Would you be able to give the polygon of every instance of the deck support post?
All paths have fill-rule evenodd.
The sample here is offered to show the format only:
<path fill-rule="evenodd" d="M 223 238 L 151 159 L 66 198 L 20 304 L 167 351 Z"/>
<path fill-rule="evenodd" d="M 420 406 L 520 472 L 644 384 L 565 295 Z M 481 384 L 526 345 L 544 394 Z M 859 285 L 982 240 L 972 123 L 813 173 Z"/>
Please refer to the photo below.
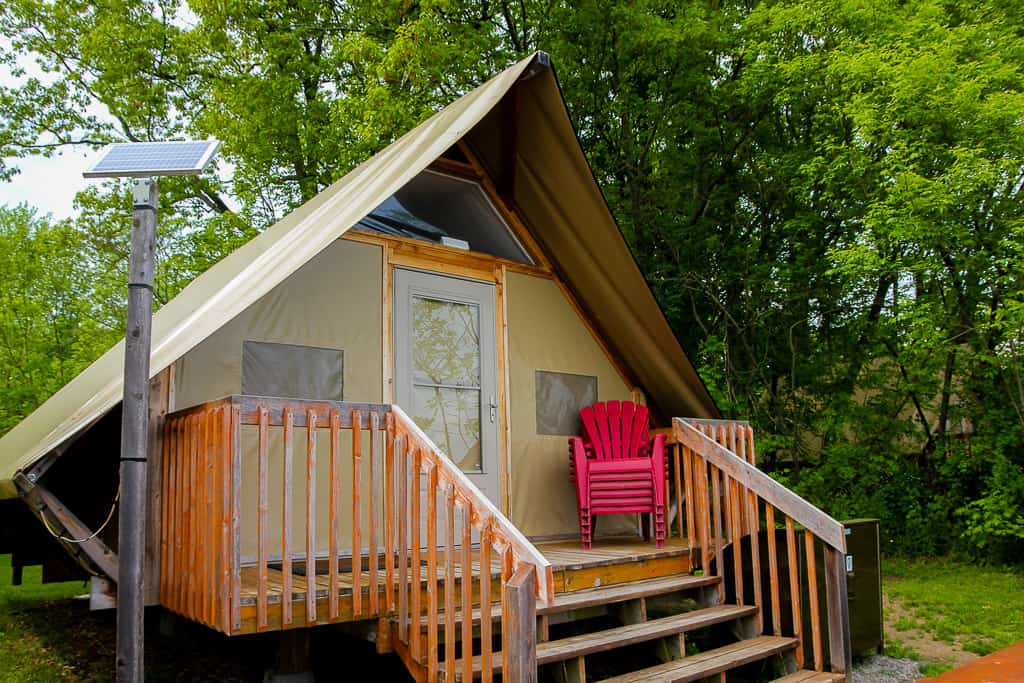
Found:
<path fill-rule="evenodd" d="M 508 612 L 505 616 L 505 628 L 509 629 L 506 640 L 510 650 L 506 655 L 506 668 L 503 679 L 520 683 L 537 683 L 536 625 L 536 568 L 532 565 L 524 564 L 517 569 L 506 583 L 504 593 L 504 604 Z"/>
<path fill-rule="evenodd" d="M 133 190 L 133 208 L 129 271 L 120 464 L 119 562 L 117 606 L 116 678 L 119 683 L 139 683 L 143 682 L 145 528 L 147 505 L 147 456 L 149 412 L 149 381 L 158 191 L 156 182 L 151 179 L 135 179 Z"/>
<path fill-rule="evenodd" d="M 311 645 L 309 628 L 298 628 L 279 631 L 278 675 L 287 675 L 302 674 L 310 671 L 310 659 Z"/>

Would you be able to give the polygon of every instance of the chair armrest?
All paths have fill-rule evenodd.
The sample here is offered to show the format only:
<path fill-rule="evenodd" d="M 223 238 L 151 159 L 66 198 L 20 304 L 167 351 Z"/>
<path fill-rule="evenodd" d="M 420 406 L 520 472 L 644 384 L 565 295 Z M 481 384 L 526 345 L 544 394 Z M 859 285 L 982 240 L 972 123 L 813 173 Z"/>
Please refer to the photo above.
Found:
<path fill-rule="evenodd" d="M 575 437 L 570 440 L 570 462 L 573 467 L 578 507 L 584 502 L 589 500 L 589 479 L 588 475 L 589 465 L 589 461 L 582 438 Z"/>
<path fill-rule="evenodd" d="M 657 503 L 663 505 L 664 503 L 665 490 L 664 483 L 667 477 L 667 471 L 665 453 L 665 447 L 666 435 L 662 434 L 657 434 L 651 442 L 650 446 L 651 450 L 651 462 L 654 475 L 655 486 L 654 487 L 655 499 Z"/>

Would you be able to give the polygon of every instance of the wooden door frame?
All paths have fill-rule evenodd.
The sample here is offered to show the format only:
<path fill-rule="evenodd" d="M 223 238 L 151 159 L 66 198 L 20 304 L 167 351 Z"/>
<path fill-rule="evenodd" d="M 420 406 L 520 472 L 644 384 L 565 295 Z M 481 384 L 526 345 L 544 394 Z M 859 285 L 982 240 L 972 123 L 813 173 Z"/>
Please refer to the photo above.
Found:
<path fill-rule="evenodd" d="M 497 507 L 508 517 L 511 509 L 510 469 L 511 464 L 510 414 L 507 309 L 505 295 L 505 288 L 508 264 L 492 257 L 483 257 L 442 246 L 422 243 L 406 244 L 407 240 L 390 238 L 355 230 L 347 232 L 343 239 L 379 245 L 382 250 L 382 281 L 383 367 L 382 398 L 384 402 L 394 403 L 395 398 L 394 313 L 394 268 L 413 269 L 439 276 L 471 279 L 494 284 L 496 390 L 498 406 L 497 447 L 500 500 Z M 542 270 L 531 266 L 516 263 L 515 265 L 532 270 Z"/>
<path fill-rule="evenodd" d="M 489 331 L 483 326 L 480 333 L 481 369 L 480 404 L 482 473 L 466 473 L 469 477 L 485 474 L 486 487 L 498 497 L 493 501 L 505 514 L 504 505 L 506 497 L 506 473 L 508 469 L 508 446 L 504 438 L 506 422 L 503 418 L 508 406 L 501 380 L 504 371 L 498 359 L 504 345 L 498 338 L 503 329 L 498 311 L 502 298 L 498 293 L 502 284 L 491 278 L 469 278 L 399 265 L 408 284 L 414 296 L 436 297 L 445 300 L 481 302 L 480 323 L 484 323 L 487 314 L 493 315 L 493 326 Z M 402 331 L 395 329 L 396 314 L 399 310 L 393 297 L 392 326 L 396 342 L 399 335 L 412 334 L 412 310 L 402 307 L 408 316 Z M 494 423 L 490 423 L 486 416 L 489 393 L 496 403 Z M 393 293 L 400 279 L 394 265 L 391 272 Z M 486 460 L 491 437 L 494 450 L 492 462 Z M 466 296 L 465 286 L 471 287 L 477 294 Z M 494 342 L 489 350 L 484 346 L 485 342 Z M 407 370 L 412 375 L 411 359 L 405 359 L 410 364 Z M 484 390 L 492 381 L 492 393 Z M 398 382 L 393 382 L 393 390 L 397 394 Z M 397 365 L 396 354 L 392 353 L 392 362 Z M 404 343 L 395 349 L 406 351 Z M 399 291 L 404 295 L 409 293 L 404 287 Z M 493 358 L 493 376 L 489 366 Z M 488 468 L 488 464 L 495 466 L 496 471 Z M 490 295 L 483 294 L 483 289 L 489 290 Z M 485 337 L 488 333 L 493 336 L 491 340 Z M 485 308 L 489 302 L 490 310 L 485 312 Z M 484 429 L 485 419 L 490 424 Z M 411 412 L 411 405 L 404 410 Z M 392 375 L 397 377 L 393 369 Z"/>

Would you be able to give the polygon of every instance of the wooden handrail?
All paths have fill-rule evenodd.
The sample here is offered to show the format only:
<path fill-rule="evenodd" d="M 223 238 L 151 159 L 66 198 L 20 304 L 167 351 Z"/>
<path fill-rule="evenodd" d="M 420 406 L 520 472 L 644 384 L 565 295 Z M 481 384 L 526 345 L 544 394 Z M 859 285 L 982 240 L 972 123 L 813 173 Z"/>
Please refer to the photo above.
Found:
<path fill-rule="evenodd" d="M 780 597 L 776 513 L 780 513 L 785 530 L 786 560 L 790 592 L 790 633 L 798 642 L 795 654 L 798 666 L 804 663 L 805 639 L 809 637 L 815 670 L 822 671 L 824 667 L 817 580 L 817 540 L 821 541 L 824 552 L 827 620 L 831 671 L 842 674 L 850 670 L 851 660 L 845 566 L 846 537 L 843 525 L 755 467 L 753 433 L 748 424 L 738 421 L 673 419 L 671 446 L 677 489 L 677 519 L 681 536 L 690 538 L 691 562 L 710 572 L 712 555 L 719 578 L 719 597 L 724 599 L 729 581 L 737 604 L 752 604 L 757 607 L 757 632 L 762 633 L 768 621 L 774 634 L 783 636 L 783 620 Z M 797 561 L 797 536 L 794 522 L 804 526 L 803 541 L 808 577 L 808 608 L 812 619 L 809 631 L 802 629 L 801 590 Z M 763 507 L 768 545 L 768 605 L 762 594 L 761 556 L 759 543 Z M 743 562 L 745 554 L 741 540 L 748 538 L 752 592 L 745 594 Z M 724 548 L 731 544 L 732 573 L 727 575 Z M 685 529 L 681 497 L 685 495 Z M 699 545 L 699 560 L 693 542 Z"/>
<path fill-rule="evenodd" d="M 674 418 L 674 435 L 677 442 L 695 451 L 736 481 L 813 533 L 836 550 L 845 553 L 846 549 L 845 531 L 842 524 L 734 453 L 710 438 L 682 418 Z"/>
<path fill-rule="evenodd" d="M 398 427 L 416 438 L 432 460 L 441 466 L 441 481 L 452 483 L 456 489 L 456 494 L 472 505 L 479 515 L 489 517 L 493 523 L 493 531 L 499 538 L 501 542 L 511 545 L 517 564 L 524 562 L 532 564 L 537 568 L 538 577 L 537 596 L 542 603 L 549 603 L 554 594 L 552 569 L 549 561 L 522 533 L 471 481 L 430 439 L 422 430 L 398 405 L 391 407 Z"/>
<path fill-rule="evenodd" d="M 479 643 L 480 679 L 485 683 L 494 681 L 492 613 L 495 599 L 500 603 L 501 657 L 508 671 L 523 672 L 508 680 L 536 680 L 536 599 L 549 604 L 554 594 L 552 565 L 440 449 L 403 410 L 392 406 L 394 455 L 400 464 L 397 492 L 399 554 L 411 554 L 412 579 L 399 582 L 396 643 L 403 660 L 421 668 L 422 679 L 432 682 L 439 680 L 442 667 L 448 680 L 453 680 L 460 663 L 464 680 L 473 680 L 473 607 L 479 605 Z M 463 614 L 462 635 L 458 663 L 455 645 L 455 615 Z M 439 661 L 439 627 L 444 624 L 444 661 Z M 418 580 L 425 567 L 426 601 L 422 600 Z M 406 567 L 404 559 L 398 564 L 401 572 Z M 497 580 L 498 591 L 491 590 Z M 474 545 L 479 549 L 474 559 Z"/>

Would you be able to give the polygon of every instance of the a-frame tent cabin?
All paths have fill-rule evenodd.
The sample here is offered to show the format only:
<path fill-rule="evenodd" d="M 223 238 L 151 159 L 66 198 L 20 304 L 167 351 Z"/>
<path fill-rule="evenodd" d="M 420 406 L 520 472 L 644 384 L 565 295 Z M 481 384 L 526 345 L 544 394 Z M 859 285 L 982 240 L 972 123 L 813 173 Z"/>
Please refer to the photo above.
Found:
<path fill-rule="evenodd" d="M 809 630 L 779 616 L 799 611 L 799 593 L 786 597 L 773 543 L 765 585 L 728 583 L 723 561 L 733 539 L 751 538 L 747 569 L 761 574 L 757 540 L 762 520 L 789 526 L 788 559 L 795 553 L 793 520 L 821 541 L 826 557 L 832 670 L 846 670 L 838 594 L 846 576 L 836 567 L 845 543 L 838 525 L 753 467 L 753 435 L 745 423 L 723 421 L 656 302 L 612 217 L 582 151 L 547 56 L 537 52 L 442 110 L 207 271 L 155 314 L 153 329 L 147 599 L 230 635 L 343 621 L 377 622 L 380 648 L 396 648 L 416 678 L 480 675 L 508 666 L 510 681 L 553 661 L 580 673 L 588 655 L 627 643 L 665 640 L 666 668 L 708 674 L 753 662 L 802 657 L 801 631 L 819 671 L 823 668 L 816 590 Z M 39 531 L 85 542 L 61 542 L 82 568 L 106 581 L 116 580 L 116 533 L 97 531 L 114 500 L 124 345 L 119 343 L 0 440 L 0 498 L 22 498 L 44 525 L 24 525 L 15 514 L 4 514 L 5 538 L 21 564 L 44 557 Z M 593 550 L 581 551 L 565 440 L 578 432 L 578 408 L 598 400 L 645 402 L 668 441 L 670 540 L 662 550 L 637 538 L 636 516 L 609 517 Z M 549 641 L 548 618 L 564 621 L 584 607 L 631 615 L 621 633 L 604 631 L 577 645 Z M 681 658 L 684 631 L 733 620 L 747 639 L 715 659 Z M 646 597 L 695 591 L 706 609 L 658 623 L 640 618 Z M 479 656 L 461 658 L 466 642 Z"/>

